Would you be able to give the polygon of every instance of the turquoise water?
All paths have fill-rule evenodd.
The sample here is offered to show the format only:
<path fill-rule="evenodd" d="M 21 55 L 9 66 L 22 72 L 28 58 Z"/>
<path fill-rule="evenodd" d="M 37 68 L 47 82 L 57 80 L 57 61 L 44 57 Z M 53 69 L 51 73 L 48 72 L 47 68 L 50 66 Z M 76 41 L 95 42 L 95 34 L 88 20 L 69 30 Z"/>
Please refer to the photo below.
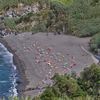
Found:
<path fill-rule="evenodd" d="M 13 63 L 13 55 L 9 52 L 8 51 L 0 42 L 0 97 L 16 96 L 17 96 L 17 92 L 16 88 L 17 84 L 16 85 L 17 74 L 15 65 Z"/>

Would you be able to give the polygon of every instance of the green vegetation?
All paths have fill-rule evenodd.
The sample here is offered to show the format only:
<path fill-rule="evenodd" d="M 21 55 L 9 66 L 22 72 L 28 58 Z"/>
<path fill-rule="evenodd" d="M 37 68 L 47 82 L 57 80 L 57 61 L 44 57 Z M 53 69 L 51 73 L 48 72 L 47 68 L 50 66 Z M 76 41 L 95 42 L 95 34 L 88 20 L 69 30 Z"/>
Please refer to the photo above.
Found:
<path fill-rule="evenodd" d="M 10 18 L 5 18 L 4 22 L 5 26 L 9 26 L 10 29 L 16 30 L 16 22 L 15 24 L 16 19 Z"/>
<path fill-rule="evenodd" d="M 27 23 L 30 24 L 31 30 L 29 31 L 34 31 L 34 30 L 38 32 L 38 31 L 42 31 L 40 27 L 44 26 L 43 27 L 43 31 L 52 31 L 54 32 L 59 31 L 65 33 L 72 33 L 74 35 L 81 36 L 79 37 L 93 36 L 95 34 L 100 32 L 100 28 L 99 30 L 100 24 L 99 25 L 100 21 L 100 1 L 98 0 L 9 0 L 9 2 L 8 2 L 5 0 L 1 0 L 2 2 L 0 4 L 4 6 L 5 7 L 0 6 L 1 7 L 3 8 L 7 8 L 7 6 L 11 7 L 18 4 L 20 2 L 24 3 L 25 4 L 30 4 L 36 2 L 38 2 L 39 6 L 39 13 L 38 11 L 35 15 L 36 16 L 34 20 L 34 14 L 28 20 L 28 16 L 27 18 Z M 34 26 L 36 27 L 31 27 L 31 23 L 28 23 L 29 20 L 29 22 L 36 21 L 37 25 Z M 25 20 L 22 19 L 22 16 L 20 19 L 24 22 Z M 25 17 L 24 15 L 23 17 Z M 36 18 L 37 16 L 37 20 Z M 5 3 L 6 2 L 8 3 Z M 3 5 L 4 4 L 6 5 Z"/>
<path fill-rule="evenodd" d="M 6 10 L 10 8 L 10 7 L 14 7 L 12 8 L 17 7 L 18 4 L 21 3 L 27 4 L 31 4 L 38 1 L 39 0 L 8 0 L 10 1 L 6 0 L 0 0 L 0 10 Z"/>
<path fill-rule="evenodd" d="M 54 74 L 56 75 L 52 78 L 54 81 L 53 87 L 52 85 L 50 88 L 50 86 L 46 88 L 46 89 L 42 94 L 37 97 L 36 97 L 33 99 L 29 98 L 31 97 L 23 98 L 18 99 L 17 97 L 11 98 L 8 100 L 100 100 L 100 66 L 94 64 L 89 67 L 85 68 L 80 74 L 80 76 L 77 76 L 75 73 L 71 75 L 66 74 L 64 75 Z"/>
<path fill-rule="evenodd" d="M 100 9 L 100 4 L 99 0 L 98 2 L 96 1 L 93 3 L 94 0 L 75 0 L 72 6 L 73 7 L 68 8 L 70 9 L 69 11 L 70 15 L 70 19 L 69 21 L 71 25 L 70 26 L 73 33 L 74 34 L 80 36 L 92 36 L 97 33 L 100 32 L 100 28 L 99 30 L 100 24 L 99 25 L 100 21 L 100 11 L 99 13 Z"/>
<path fill-rule="evenodd" d="M 2 11 L 6 11 L 10 8 L 17 8 L 19 3 L 23 3 L 26 5 L 30 5 L 36 2 L 39 4 L 39 8 L 38 6 L 39 11 L 35 13 L 31 12 L 28 13 L 24 15 L 17 18 L 9 18 L 5 17 L 4 20 L 5 27 L 9 29 L 23 32 L 24 31 L 31 31 L 35 33 L 38 32 L 61 32 L 65 34 L 71 34 L 76 36 L 83 37 L 93 36 L 90 42 L 90 47 L 92 51 L 97 53 L 98 52 L 98 48 L 100 48 L 100 0 L 8 0 L 0 0 L 0 10 Z M 39 97 L 35 97 L 34 100 L 100 100 L 100 66 L 94 64 L 89 68 L 85 68 L 83 72 L 81 72 L 80 77 L 76 77 L 76 75 L 66 75 L 60 75 L 56 74 L 53 78 L 55 84 L 51 87 L 47 87 L 47 88 Z M 25 99 L 30 100 L 30 98 Z M 17 98 L 14 99 L 17 100 Z"/>
<path fill-rule="evenodd" d="M 18 0 L 8 0 L 10 1 L 6 0 L 0 0 L 0 10 L 5 10 L 9 8 L 9 7 L 13 7 L 17 5 L 18 4 Z"/>
<path fill-rule="evenodd" d="M 98 49 L 100 49 L 100 34 L 99 33 L 95 35 L 94 35 L 90 42 L 90 46 L 91 50 L 92 51 L 96 53 L 98 53 Z"/>
<path fill-rule="evenodd" d="M 90 65 L 92 66 L 88 68 L 85 68 L 83 72 L 81 72 L 80 77 L 73 77 L 69 75 L 60 75 L 56 74 L 53 78 L 54 82 L 54 85 L 52 87 L 48 87 L 43 93 L 44 94 L 40 95 L 40 99 L 35 99 L 38 100 L 99 100 L 100 98 L 100 66 L 93 64 L 94 65 Z"/>
<path fill-rule="evenodd" d="M 76 36 L 82 37 L 93 36 L 93 37 L 90 42 L 90 47 L 91 51 L 96 52 L 94 53 L 98 53 L 98 48 L 100 48 L 100 27 L 99 29 L 100 25 L 100 0 L 74 0 L 73 4 L 68 8 L 69 13 L 68 22 L 69 29 L 72 33 L 74 35 L 78 35 Z"/>
<path fill-rule="evenodd" d="M 74 0 L 12 0 L 14 1 L 11 0 L 7 3 L 4 2 L 8 2 L 5 0 L 0 3 L 1 5 L 3 4 L 5 3 L 5 5 L 2 6 L 4 7 L 1 6 L 1 9 L 7 10 L 8 9 L 11 7 L 17 7 L 18 3 L 21 2 L 25 4 L 29 4 L 29 1 L 31 2 L 35 1 L 33 2 L 38 2 L 39 5 L 38 10 L 39 8 L 39 12 L 31 14 L 33 16 L 30 16 L 30 13 L 25 15 L 21 16 L 17 22 L 15 27 L 18 31 L 19 30 L 23 31 L 24 28 L 24 31 L 32 31 L 37 32 L 42 31 L 42 32 L 46 31 L 57 32 L 61 32 L 66 33 L 67 31 L 67 11 L 66 7 Z M 10 25 L 11 24 L 5 24 L 7 27 L 13 29 Z M 35 25 L 33 27 L 32 23 L 34 23 L 35 21 Z M 20 28 L 20 29 L 18 28 L 19 26 Z M 29 29 L 31 30 L 26 30 Z M 10 3 L 11 1 L 12 3 Z M 27 1 L 28 3 L 26 3 Z M 29 27 L 30 25 L 30 29 Z M 12 18 L 11 19 L 12 21 Z"/>

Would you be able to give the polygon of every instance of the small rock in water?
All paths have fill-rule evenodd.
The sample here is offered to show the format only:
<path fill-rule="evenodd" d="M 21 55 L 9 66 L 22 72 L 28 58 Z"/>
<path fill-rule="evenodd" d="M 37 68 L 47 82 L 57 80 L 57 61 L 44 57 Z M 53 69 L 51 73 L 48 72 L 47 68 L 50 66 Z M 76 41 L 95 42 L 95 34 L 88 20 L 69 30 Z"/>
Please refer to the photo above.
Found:
<path fill-rule="evenodd" d="M 19 80 L 16 81 L 17 84 L 21 84 L 22 82 Z"/>

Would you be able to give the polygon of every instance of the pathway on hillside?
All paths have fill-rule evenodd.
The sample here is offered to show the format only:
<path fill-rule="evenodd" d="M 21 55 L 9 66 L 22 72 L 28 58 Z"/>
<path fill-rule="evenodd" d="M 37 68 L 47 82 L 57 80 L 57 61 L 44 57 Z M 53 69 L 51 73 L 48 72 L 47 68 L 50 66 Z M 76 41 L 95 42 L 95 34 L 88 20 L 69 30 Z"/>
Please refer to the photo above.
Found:
<path fill-rule="evenodd" d="M 93 54 L 87 50 L 82 46 L 81 45 L 82 50 L 86 52 L 86 53 L 90 55 L 96 65 L 97 64 L 99 63 L 99 60 L 95 58 Z"/>

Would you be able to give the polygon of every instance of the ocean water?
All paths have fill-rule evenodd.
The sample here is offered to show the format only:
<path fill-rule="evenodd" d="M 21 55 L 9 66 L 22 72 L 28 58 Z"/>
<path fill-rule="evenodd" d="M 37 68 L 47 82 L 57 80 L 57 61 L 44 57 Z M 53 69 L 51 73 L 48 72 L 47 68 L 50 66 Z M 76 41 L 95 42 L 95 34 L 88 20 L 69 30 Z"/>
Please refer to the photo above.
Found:
<path fill-rule="evenodd" d="M 17 88 L 16 90 L 17 83 L 16 85 L 17 75 L 16 67 L 13 63 L 13 55 L 8 51 L 6 47 L 4 47 L 0 42 L 0 97 L 6 97 L 13 96 L 17 96 Z"/>

